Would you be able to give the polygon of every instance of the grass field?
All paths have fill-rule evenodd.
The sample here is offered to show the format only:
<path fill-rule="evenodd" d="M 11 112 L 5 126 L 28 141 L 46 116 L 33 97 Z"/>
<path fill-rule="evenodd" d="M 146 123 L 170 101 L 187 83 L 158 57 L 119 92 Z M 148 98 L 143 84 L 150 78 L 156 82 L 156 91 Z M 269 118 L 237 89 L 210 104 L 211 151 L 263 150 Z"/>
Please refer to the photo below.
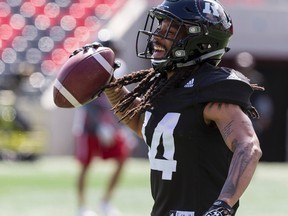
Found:
<path fill-rule="evenodd" d="M 11 162 L 5 161 L 0 162 L 0 216 L 6 216 L 76 216 L 76 210 L 75 181 L 77 174 L 77 164 L 73 158 L 69 157 L 46 157 L 32 163 L 26 162 Z M 288 216 L 288 164 L 270 163 L 261 163 L 251 184 L 241 200 L 241 206 L 237 216 Z M 121 181 L 114 196 L 113 201 L 122 212 L 124 216 L 148 216 L 152 203 L 149 186 L 149 166 L 147 161 L 142 159 L 130 159 L 122 176 Z M 102 161 L 96 161 L 90 171 L 88 185 L 89 185 L 87 197 L 89 206 L 93 209 L 95 209 L 100 199 L 107 180 L 113 168 L 113 161 L 103 163 Z"/>

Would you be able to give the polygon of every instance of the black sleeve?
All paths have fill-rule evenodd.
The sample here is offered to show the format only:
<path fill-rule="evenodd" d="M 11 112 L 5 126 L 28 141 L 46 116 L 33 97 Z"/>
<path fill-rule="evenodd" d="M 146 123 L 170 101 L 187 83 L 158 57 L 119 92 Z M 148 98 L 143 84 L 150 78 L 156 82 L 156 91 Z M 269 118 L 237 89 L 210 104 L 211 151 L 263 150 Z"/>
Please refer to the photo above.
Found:
<path fill-rule="evenodd" d="M 218 102 L 234 104 L 239 105 L 242 109 L 248 115 L 253 118 L 259 118 L 259 115 L 257 111 L 252 105 L 250 101 L 250 98 L 254 90 L 251 86 L 248 78 L 241 73 L 232 69 L 224 68 L 214 67 L 208 64 L 204 64 L 199 70 L 196 75 L 194 75 L 186 80 L 185 81 L 186 84 L 188 79 L 195 81 L 193 88 L 186 88 L 184 83 L 183 93 L 189 95 L 188 103 L 193 104 L 214 102 Z"/>
<path fill-rule="evenodd" d="M 199 102 L 219 102 L 230 103 L 239 105 L 242 109 L 247 110 L 251 109 L 252 107 L 250 100 L 250 97 L 253 92 L 253 90 L 249 84 L 240 80 L 230 80 L 226 79 L 228 80 L 223 80 L 204 87 L 198 92 L 198 96 Z"/>

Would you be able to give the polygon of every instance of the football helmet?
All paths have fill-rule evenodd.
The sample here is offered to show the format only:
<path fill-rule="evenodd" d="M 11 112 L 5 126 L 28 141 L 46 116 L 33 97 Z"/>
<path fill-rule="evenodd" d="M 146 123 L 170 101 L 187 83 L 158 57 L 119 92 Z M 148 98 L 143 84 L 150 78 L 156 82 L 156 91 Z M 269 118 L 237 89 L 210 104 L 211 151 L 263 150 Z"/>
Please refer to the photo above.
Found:
<path fill-rule="evenodd" d="M 219 64 L 224 53 L 230 49 L 227 47 L 229 40 L 233 33 L 233 27 L 231 18 L 220 3 L 216 0 L 164 0 L 161 4 L 149 10 L 143 31 L 139 29 L 136 42 L 136 50 L 137 56 L 141 58 L 150 59 L 155 70 L 168 70 L 197 64 L 198 62 L 208 61 L 215 65 Z M 172 41 L 172 45 L 163 57 L 157 59 L 153 57 L 154 48 L 153 47 L 153 38 L 157 37 Z M 165 34 L 160 33 L 159 29 L 163 20 L 168 20 L 170 24 Z M 169 33 L 172 24 L 176 25 L 178 29 L 172 39 Z M 187 32 L 184 37 L 177 39 L 179 32 L 184 30 Z M 144 46 L 143 40 L 146 40 L 146 46 Z"/>

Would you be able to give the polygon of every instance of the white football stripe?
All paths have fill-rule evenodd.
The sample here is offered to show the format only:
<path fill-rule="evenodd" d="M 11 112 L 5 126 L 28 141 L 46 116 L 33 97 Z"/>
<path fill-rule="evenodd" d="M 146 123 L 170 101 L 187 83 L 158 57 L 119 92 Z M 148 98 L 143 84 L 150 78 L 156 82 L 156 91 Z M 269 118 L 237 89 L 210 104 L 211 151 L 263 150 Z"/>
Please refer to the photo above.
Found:
<path fill-rule="evenodd" d="M 100 63 L 105 70 L 111 74 L 111 73 L 113 70 L 113 68 L 111 66 L 101 54 L 97 53 L 95 53 L 97 54 L 92 56 L 96 59 L 96 61 Z"/>
<path fill-rule="evenodd" d="M 80 104 L 74 96 L 60 83 L 58 79 L 56 79 L 55 82 L 54 86 L 55 86 L 64 97 L 75 107 L 78 107 L 82 105 L 83 104 Z"/>

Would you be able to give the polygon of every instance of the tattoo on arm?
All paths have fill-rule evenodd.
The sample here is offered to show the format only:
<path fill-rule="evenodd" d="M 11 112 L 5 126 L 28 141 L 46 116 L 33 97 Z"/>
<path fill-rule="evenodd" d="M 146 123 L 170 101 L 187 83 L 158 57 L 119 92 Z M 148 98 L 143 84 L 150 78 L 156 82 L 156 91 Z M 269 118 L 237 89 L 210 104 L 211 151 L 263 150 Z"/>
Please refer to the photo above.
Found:
<path fill-rule="evenodd" d="M 229 122 L 224 128 L 222 134 L 223 132 L 223 139 L 226 140 L 226 139 L 233 131 L 232 126 L 233 120 Z"/>
<path fill-rule="evenodd" d="M 234 151 L 234 155 L 231 163 L 228 178 L 226 183 L 223 188 L 222 193 L 224 193 L 229 196 L 233 196 L 235 193 L 239 185 L 239 181 L 244 172 L 246 171 L 251 161 L 251 157 L 245 153 L 250 152 L 253 145 L 248 145 L 244 148 L 238 147 L 243 144 L 237 142 L 239 141 L 235 139 L 232 144 L 232 150 Z"/>

